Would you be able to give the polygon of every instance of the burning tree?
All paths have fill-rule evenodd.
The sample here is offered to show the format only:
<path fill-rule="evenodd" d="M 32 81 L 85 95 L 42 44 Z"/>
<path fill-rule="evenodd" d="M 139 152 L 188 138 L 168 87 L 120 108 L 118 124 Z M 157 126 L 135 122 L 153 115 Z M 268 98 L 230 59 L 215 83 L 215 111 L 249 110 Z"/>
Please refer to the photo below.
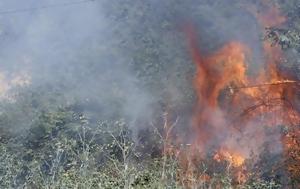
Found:
<path fill-rule="evenodd" d="M 300 82 L 296 76 L 283 69 L 283 65 L 286 60 L 284 53 L 280 47 L 267 40 L 260 43 L 264 54 L 263 62 L 259 63 L 260 67 L 254 72 L 248 71 L 252 64 L 256 64 L 251 57 L 251 48 L 241 41 L 235 40 L 228 42 L 215 52 L 209 53 L 204 53 L 198 43 L 198 32 L 194 24 L 190 23 L 185 26 L 185 32 L 191 55 L 196 67 L 196 71 L 194 79 L 194 86 L 197 97 L 197 101 L 192 122 L 192 144 L 182 155 L 182 166 L 186 173 L 195 172 L 199 163 L 207 158 L 211 158 L 219 163 L 228 162 L 227 168 L 231 168 L 236 182 L 241 183 L 247 182 L 253 175 L 250 171 L 249 159 L 254 162 L 260 161 L 260 155 L 267 151 L 271 154 L 284 154 L 283 161 L 278 161 L 275 168 L 270 168 L 273 173 L 284 168 L 284 166 L 289 167 L 284 170 L 294 178 L 299 178 L 299 127 L 300 121 L 299 100 Z M 247 10 L 253 14 L 263 29 L 271 27 L 278 27 L 284 24 L 287 20 L 281 13 L 278 7 L 267 1 L 263 1 L 263 12 L 259 12 L 255 6 L 246 6 Z M 201 170 L 198 179 L 208 179 L 212 175 L 207 173 L 205 178 Z M 258 173 L 259 168 L 254 166 L 254 172 Z M 188 153 L 189 158 L 185 157 Z"/>
<path fill-rule="evenodd" d="M 1 63 L 0 78 L 0 188 L 181 188 L 221 188 L 273 188 L 300 188 L 300 89 L 299 61 L 300 53 L 299 0 L 175 0 L 169 1 L 117 0 L 89 1 L 91 9 L 82 7 L 66 17 L 64 10 L 55 12 L 49 20 L 44 11 L 51 12 L 53 8 L 38 10 L 27 19 L 12 18 L 7 31 L 14 31 L 11 38 L 3 40 L 13 45 L 3 45 L 3 62 L 14 63 L 7 72 Z M 27 47 L 35 47 L 37 51 L 15 52 L 19 43 Z M 15 24 L 30 20 L 19 26 L 29 28 L 25 35 L 20 35 Z M 24 54 L 24 66 L 13 62 L 17 57 Z M 51 79 L 43 81 L 44 75 L 38 74 L 41 68 Z M 104 30 L 95 27 L 105 19 Z M 69 50 L 60 50 L 64 45 L 71 46 Z M 5 29 L 0 35 L 5 39 L 7 33 Z M 52 64 L 44 68 L 43 60 Z M 54 56 L 57 48 L 62 57 Z M 43 46 L 50 48 L 45 51 L 38 49 Z M 41 59 L 34 56 L 41 53 Z M 28 65 L 33 68 L 24 69 Z M 38 64 L 40 68 L 33 69 Z"/>

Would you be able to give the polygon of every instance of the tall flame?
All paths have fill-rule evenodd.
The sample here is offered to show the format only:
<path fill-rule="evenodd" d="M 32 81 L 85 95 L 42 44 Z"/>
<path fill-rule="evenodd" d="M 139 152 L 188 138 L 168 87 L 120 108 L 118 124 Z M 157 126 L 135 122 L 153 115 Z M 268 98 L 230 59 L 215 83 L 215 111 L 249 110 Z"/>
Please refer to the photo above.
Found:
<path fill-rule="evenodd" d="M 196 136 L 188 154 L 197 157 L 202 157 L 214 149 L 218 150 L 212 158 L 217 161 L 226 160 L 234 167 L 239 167 L 243 165 L 246 158 L 248 158 L 252 149 L 244 144 L 251 145 L 252 140 L 256 146 L 258 140 L 264 140 L 265 135 L 261 128 L 256 131 L 252 131 L 256 138 L 249 139 L 242 134 L 244 130 L 255 125 L 267 126 L 278 125 L 294 125 L 300 123 L 300 117 L 299 110 L 292 105 L 296 103 L 296 93 L 300 90 L 299 82 L 290 75 L 280 70 L 280 64 L 284 58 L 284 54 L 280 48 L 276 46 L 272 46 L 268 41 L 263 42 L 262 46 L 265 56 L 264 62 L 260 63 L 260 70 L 256 76 L 247 73 L 248 64 L 251 64 L 251 50 L 246 45 L 238 41 L 232 41 L 226 44 L 216 52 L 209 54 L 203 54 L 197 42 L 197 32 L 193 25 L 189 24 L 185 29 L 190 52 L 196 67 L 196 71 L 194 79 L 194 86 L 197 97 L 197 101 L 192 122 L 193 126 L 193 132 Z M 275 5 L 266 9 L 264 14 L 259 13 L 255 13 L 260 24 L 264 27 L 272 27 L 280 25 L 284 23 L 286 19 Z M 266 6 L 270 2 L 263 1 Z M 190 158 L 181 158 L 184 159 L 192 159 Z M 188 164 L 185 164 L 186 169 Z"/>

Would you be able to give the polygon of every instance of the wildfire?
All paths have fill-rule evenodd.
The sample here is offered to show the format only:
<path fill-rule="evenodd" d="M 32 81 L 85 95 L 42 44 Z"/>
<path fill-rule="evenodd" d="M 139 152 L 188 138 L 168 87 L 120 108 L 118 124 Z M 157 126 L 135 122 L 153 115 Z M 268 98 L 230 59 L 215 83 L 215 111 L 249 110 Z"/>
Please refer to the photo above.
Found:
<path fill-rule="evenodd" d="M 230 166 L 237 167 L 239 167 L 243 165 L 245 161 L 245 158 L 240 154 L 235 152 L 231 152 L 227 150 L 221 150 L 215 154 L 213 158 L 215 160 L 218 162 L 224 161 L 225 160 L 229 162 Z"/>
<path fill-rule="evenodd" d="M 284 56 L 279 46 L 273 46 L 267 41 L 261 44 L 265 56 L 264 61 L 260 63 L 260 69 L 257 73 L 252 75 L 247 72 L 248 66 L 251 62 L 251 50 L 244 43 L 237 41 L 232 41 L 226 44 L 216 52 L 208 54 L 203 54 L 197 42 L 197 31 L 191 23 L 185 29 L 191 54 L 196 67 L 194 83 L 197 99 L 192 123 L 193 127 L 193 132 L 196 136 L 188 154 L 195 158 L 181 158 L 184 159 L 193 159 L 202 158 L 213 149 L 217 149 L 217 153 L 213 154 L 213 159 L 218 162 L 227 161 L 234 168 L 238 169 L 243 166 L 250 153 L 254 149 L 248 146 L 256 147 L 263 144 L 267 135 L 261 128 L 254 132 L 252 127 L 255 125 L 269 126 L 276 125 L 292 125 L 296 123 L 300 123 L 300 119 L 299 111 L 295 110 L 292 105 L 296 100 L 296 93 L 300 88 L 299 82 L 291 76 L 282 72 L 279 68 Z M 275 5 L 271 7 L 267 7 L 263 14 L 255 12 L 259 22 L 264 28 L 277 26 L 284 23 L 286 19 Z M 189 169 L 193 163 L 185 163 L 185 169 Z M 246 137 L 243 133 L 251 132 L 254 136 Z M 220 96 L 226 95 L 226 99 L 220 100 Z M 266 6 L 271 3 L 263 1 Z M 231 93 L 225 93 L 228 88 Z M 251 9 L 252 13 L 256 9 Z"/>

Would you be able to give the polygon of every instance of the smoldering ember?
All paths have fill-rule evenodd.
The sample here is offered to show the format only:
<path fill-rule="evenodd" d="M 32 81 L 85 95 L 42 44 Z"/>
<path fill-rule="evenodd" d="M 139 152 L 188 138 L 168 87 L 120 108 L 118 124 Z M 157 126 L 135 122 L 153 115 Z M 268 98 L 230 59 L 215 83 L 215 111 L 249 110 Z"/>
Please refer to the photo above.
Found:
<path fill-rule="evenodd" d="M 0 188 L 7 189 L 97 189 L 139 189 L 143 188 L 164 189 L 300 189 L 300 0 L 82 0 L 0 0 Z"/>

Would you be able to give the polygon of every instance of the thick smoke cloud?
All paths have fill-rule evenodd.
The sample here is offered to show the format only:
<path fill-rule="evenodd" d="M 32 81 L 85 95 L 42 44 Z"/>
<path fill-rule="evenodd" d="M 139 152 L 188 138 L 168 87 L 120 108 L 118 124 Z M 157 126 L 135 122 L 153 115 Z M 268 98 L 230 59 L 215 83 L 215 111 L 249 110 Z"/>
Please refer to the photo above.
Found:
<path fill-rule="evenodd" d="M 260 64 L 262 58 L 260 44 L 260 35 L 261 29 L 252 15 L 235 6 L 228 6 L 234 0 L 220 1 L 191 0 L 183 1 L 143 1 L 139 0 L 131 1 L 122 1 L 118 0 L 106 1 L 97 0 L 86 3 L 10 14 L 0 15 L 0 71 L 7 81 L 13 80 L 17 75 L 24 74 L 30 76 L 30 83 L 29 88 L 34 91 L 46 90 L 56 99 L 57 107 L 72 105 L 79 101 L 83 106 L 80 110 L 86 113 L 90 111 L 97 112 L 99 118 L 103 117 L 124 116 L 129 117 L 135 127 L 143 127 L 134 123 L 138 119 L 151 120 L 155 105 L 165 104 L 170 107 L 176 109 L 178 115 L 183 117 L 187 114 L 191 114 L 195 101 L 192 82 L 194 66 L 190 57 L 183 32 L 185 26 L 190 23 L 194 24 L 198 30 L 199 43 L 205 53 L 213 52 L 227 42 L 233 40 L 238 40 L 244 42 L 251 48 L 253 57 L 254 67 Z M 58 0 L 29 0 L 25 1 L 13 0 L 1 0 L 0 5 L 0 10 L 13 10 L 54 4 L 63 2 Z M 189 115 L 178 126 L 184 129 L 189 126 Z M 21 119 L 23 124 L 28 122 Z M 26 118 L 28 116 L 21 112 Z"/>
<path fill-rule="evenodd" d="M 117 111 L 123 115 L 128 116 L 133 119 L 146 109 L 147 105 L 152 99 L 136 85 L 137 79 L 129 70 L 130 56 L 123 49 L 119 47 L 120 41 L 125 40 L 116 33 L 115 24 L 104 11 L 103 1 L 94 1 L 85 3 L 68 6 L 59 6 L 51 8 L 27 11 L 11 14 L 6 14 L 0 15 L 1 30 L 0 37 L 2 41 L 0 48 L 0 55 L 1 59 L 0 68 L 6 82 L 14 79 L 15 75 L 26 73 L 30 78 L 30 88 L 33 90 L 40 90 L 40 87 L 46 87 L 49 92 L 55 90 L 63 94 L 64 100 L 61 105 L 69 105 L 77 101 L 84 102 L 88 107 L 84 107 L 83 111 L 90 108 L 94 105 L 101 115 L 112 115 L 113 111 Z M 42 1 L 33 0 L 21 2 L 17 0 L 6 0 L 0 2 L 0 10 L 16 10 L 58 4 L 73 2 L 71 1 L 46 0 Z M 117 108 L 112 106 L 116 104 Z"/>

